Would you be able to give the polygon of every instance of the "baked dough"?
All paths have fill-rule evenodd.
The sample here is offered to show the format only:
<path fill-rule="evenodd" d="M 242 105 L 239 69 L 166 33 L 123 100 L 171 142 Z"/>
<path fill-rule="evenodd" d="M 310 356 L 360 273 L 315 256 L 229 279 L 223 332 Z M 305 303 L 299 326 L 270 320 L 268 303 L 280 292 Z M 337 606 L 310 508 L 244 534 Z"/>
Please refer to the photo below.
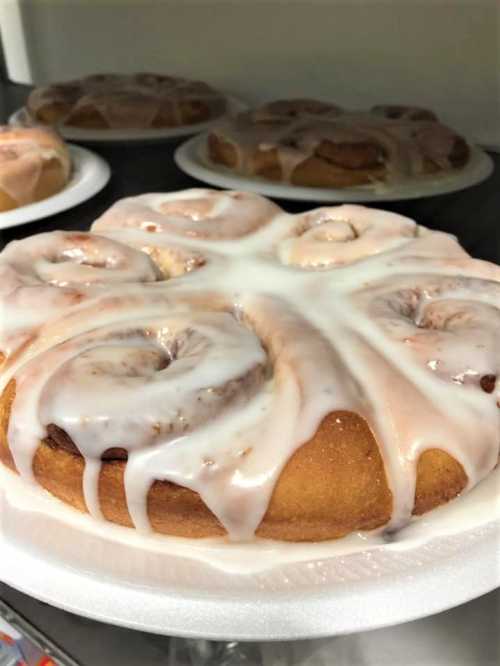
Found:
<path fill-rule="evenodd" d="M 71 170 L 70 155 L 63 141 L 52 131 L 42 128 L 14 128 L 0 125 L 0 213 L 45 199 L 62 190 L 68 182 Z"/>
<path fill-rule="evenodd" d="M 118 202 L 94 224 L 92 233 L 54 232 L 10 244 L 0 256 L 0 305 L 8 315 L 0 332 L 0 461 L 28 480 L 34 480 L 67 504 L 117 524 L 184 537 L 229 536 L 234 539 L 261 537 L 293 541 L 324 540 L 383 526 L 392 530 L 468 490 L 491 472 L 498 462 L 500 275 L 498 267 L 469 257 L 452 236 L 422 228 L 406 217 L 357 206 L 336 206 L 291 216 L 259 195 L 199 189 L 176 193 L 143 195 Z M 203 257 L 199 264 L 178 264 L 176 272 L 155 260 L 154 247 Z M 44 303 L 34 314 L 33 303 Z"/>

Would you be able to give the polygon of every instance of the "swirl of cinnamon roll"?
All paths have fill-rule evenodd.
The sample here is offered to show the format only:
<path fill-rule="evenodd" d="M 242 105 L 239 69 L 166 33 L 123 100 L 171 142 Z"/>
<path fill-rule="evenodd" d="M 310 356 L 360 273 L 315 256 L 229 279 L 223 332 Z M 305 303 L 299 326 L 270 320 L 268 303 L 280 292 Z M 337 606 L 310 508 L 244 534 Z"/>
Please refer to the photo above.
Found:
<path fill-rule="evenodd" d="M 169 477 L 169 455 L 183 455 L 187 477 L 200 484 L 211 486 L 205 479 L 207 467 L 223 463 L 228 454 L 213 448 L 214 441 L 191 441 L 187 450 L 181 445 L 187 434 L 196 438 L 196 431 L 247 404 L 266 383 L 268 360 L 259 338 L 229 312 L 209 308 L 210 303 L 218 307 L 217 299 L 208 294 L 197 300 L 182 299 L 172 300 L 160 294 L 131 297 L 105 297 L 90 310 L 74 314 L 66 323 L 64 333 L 55 326 L 45 331 L 45 339 L 54 335 L 65 340 L 56 346 L 43 343 L 12 371 L 16 392 L 8 436 L 17 470 L 26 478 L 33 478 L 33 459 L 42 439 L 51 437 L 59 446 L 86 461 L 83 482 L 86 507 L 93 515 L 101 515 L 96 473 L 102 459 L 127 460 L 133 471 L 124 479 L 130 512 L 137 526 L 147 529 L 148 521 L 144 497 L 155 480 Z M 92 327 L 86 324 L 92 311 Z M 134 410 L 125 408 L 133 402 Z M 221 445 L 228 444 L 222 437 Z"/>
<path fill-rule="evenodd" d="M 206 240 L 211 241 L 239 239 L 255 232 L 268 224 L 282 210 L 270 201 L 256 194 L 233 191 L 225 191 L 197 188 L 182 191 L 162 194 L 148 194 L 119 200 L 91 225 L 93 231 L 120 239 L 150 255 L 166 276 L 175 277 L 199 268 L 205 264 L 206 256 L 202 251 L 190 245 L 183 244 L 184 240 Z"/>
<path fill-rule="evenodd" d="M 279 207 L 263 197 L 252 193 L 233 191 L 221 191 L 197 188 L 162 194 L 147 194 L 120 200 L 93 224 L 93 231 L 103 231 L 121 228 L 135 228 L 151 233 L 169 233 L 183 237 L 216 240 L 223 240 L 240 238 L 252 233 L 269 222 L 272 217 L 282 211 Z"/>
<path fill-rule="evenodd" d="M 2 253 L 2 264 L 7 264 L 14 269 L 21 279 L 28 284 L 32 282 L 63 286 L 74 284 L 86 284 L 120 282 L 149 282 L 158 279 L 159 275 L 154 265 L 147 256 L 127 246 L 88 232 L 53 231 L 29 237 L 20 241 L 12 241 Z"/>
<path fill-rule="evenodd" d="M 404 350 L 417 358 L 420 366 L 431 372 L 434 376 L 456 385 L 476 386 L 488 393 L 496 392 L 500 398 L 500 386 L 496 386 L 496 379 L 500 371 L 500 351 L 496 343 L 500 322 L 500 282 L 491 280 L 490 272 L 485 269 L 484 280 L 478 277 L 437 277 L 420 279 L 418 288 L 413 277 L 396 280 L 389 290 L 387 284 L 368 290 L 363 299 L 375 321 L 395 340 L 404 346 Z"/>
<path fill-rule="evenodd" d="M 293 236 L 282 240 L 278 245 L 277 251 L 280 259 L 284 264 L 297 266 L 308 269 L 326 269 L 356 262 L 369 256 L 390 250 L 413 239 L 418 235 L 419 229 L 413 220 L 397 214 L 371 210 L 362 206 L 350 205 L 320 208 L 313 211 L 295 216 L 293 224 Z"/>
<path fill-rule="evenodd" d="M 0 350 L 4 356 L 8 356 L 14 348 L 20 346 L 39 324 L 65 310 L 81 303 L 103 289 L 128 283 L 148 283 L 160 279 L 160 272 L 147 255 L 118 242 L 86 232 L 72 232 L 54 231 L 11 242 L 4 250 L 0 262 L 0 293 L 3 307 L 10 315 L 4 319 L 0 332 Z"/>
<path fill-rule="evenodd" d="M 16 461 L 17 468 L 30 474 L 23 457 L 27 450 L 32 459 L 33 448 L 45 434 L 42 430 L 52 423 L 68 435 L 82 455 L 91 459 L 101 459 L 108 449 L 120 448 L 130 452 L 173 439 L 193 430 L 236 402 L 249 400 L 263 380 L 266 357 L 258 339 L 226 312 L 191 312 L 182 307 L 176 312 L 161 313 L 165 304 L 160 302 L 156 315 L 139 319 L 131 308 L 127 319 L 83 332 L 36 356 L 16 373 L 16 383 L 21 397 L 13 407 L 14 422 L 19 424 L 9 432 L 9 441 L 23 443 Z M 32 398 L 40 400 L 43 395 L 38 417 L 31 413 L 34 405 Z M 30 433 L 25 428 L 28 423 L 37 423 L 40 430 Z M 133 401 L 135 410 L 123 409 Z"/>
<path fill-rule="evenodd" d="M 200 529 L 221 534 L 221 525 L 234 538 L 250 538 L 262 521 L 289 454 L 311 436 L 333 393 L 349 403 L 353 388 L 350 384 L 343 386 L 343 365 L 327 341 L 282 299 L 250 296 L 243 301 L 244 318 L 234 316 L 226 299 L 214 293 L 169 295 L 152 292 L 128 297 L 104 297 L 81 312 L 73 312 L 64 323 L 55 322 L 45 328 L 43 338 L 3 379 L 12 398 L 7 436 L 15 468 L 24 478 L 41 480 L 36 453 L 46 445 L 68 454 L 73 487 L 83 488 L 83 504 L 78 506 L 97 517 L 103 515 L 145 531 L 163 520 L 151 503 L 165 492 L 177 494 L 179 486 L 196 491 L 212 514 L 205 509 L 199 515 Z M 126 507 L 116 513 L 116 501 L 100 494 L 99 478 L 120 464 L 120 494 L 126 496 Z M 324 398 L 312 401 L 312 391 L 318 390 Z M 276 530 L 272 514 L 265 529 Z"/>

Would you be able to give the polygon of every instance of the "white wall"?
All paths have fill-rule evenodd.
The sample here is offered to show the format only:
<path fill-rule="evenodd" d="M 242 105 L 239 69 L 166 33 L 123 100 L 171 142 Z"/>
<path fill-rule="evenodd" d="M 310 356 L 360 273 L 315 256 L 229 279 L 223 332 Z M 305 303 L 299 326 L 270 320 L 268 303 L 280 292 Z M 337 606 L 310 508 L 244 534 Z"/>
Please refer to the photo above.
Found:
<path fill-rule="evenodd" d="M 360 106 L 386 101 L 415 103 L 432 106 L 450 123 L 480 135 L 497 134 L 500 142 L 500 0 L 366 0 L 362 1 L 272 0 L 104 0 L 0 0 L 0 11 L 10 77 L 21 82 L 42 82 L 97 71 L 157 70 L 198 77 L 255 101 L 286 95 L 311 95 L 330 99 L 347 106 Z M 7 22 L 15 18 L 21 1 L 25 40 L 21 39 L 14 24 Z"/>

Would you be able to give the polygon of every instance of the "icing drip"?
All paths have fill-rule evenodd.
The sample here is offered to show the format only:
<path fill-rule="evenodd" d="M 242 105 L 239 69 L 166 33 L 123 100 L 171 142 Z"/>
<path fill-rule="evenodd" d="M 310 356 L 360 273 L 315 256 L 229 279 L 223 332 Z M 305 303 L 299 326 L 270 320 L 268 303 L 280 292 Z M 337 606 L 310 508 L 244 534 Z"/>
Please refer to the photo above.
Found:
<path fill-rule="evenodd" d="M 379 444 L 393 498 L 392 528 L 403 526 L 413 510 L 417 459 L 427 448 L 442 448 L 463 465 L 470 489 L 496 467 L 499 451 L 500 352 L 496 341 L 500 318 L 500 271 L 494 265 L 471 259 L 451 236 L 419 227 L 411 219 L 358 206 L 324 208 L 292 216 L 257 196 L 189 189 L 182 193 L 146 195 L 117 203 L 94 224 L 104 238 L 85 235 L 86 242 L 111 243 L 97 246 L 93 254 L 107 265 L 89 270 L 99 283 L 77 306 L 64 303 L 34 324 L 37 334 L 4 367 L 0 386 L 15 378 L 16 390 L 7 438 L 17 467 L 24 478 L 32 479 L 32 459 L 50 424 L 65 430 L 86 460 L 84 481 L 86 506 L 93 515 L 100 516 L 98 485 L 100 462 L 107 450 L 118 447 L 128 454 L 124 481 L 129 512 L 137 529 L 148 531 L 147 494 L 154 480 L 167 480 L 196 491 L 234 539 L 250 539 L 263 518 L 279 475 L 295 450 L 313 436 L 326 414 L 349 410 L 365 417 Z M 20 266 L 11 256 L 24 256 L 20 246 L 9 246 L 0 257 L 1 268 L 28 274 L 35 284 L 43 277 L 42 297 L 46 303 L 69 287 L 60 267 L 44 266 L 50 256 L 70 258 L 69 274 L 85 268 L 77 239 L 66 239 L 77 248 L 66 255 L 56 234 L 26 240 L 34 255 Z M 202 261 L 173 280 L 158 282 L 149 258 L 127 246 L 181 251 Z M 1 298 L 11 330 L 18 330 L 23 288 Z M 107 278 L 109 258 L 122 251 L 125 288 Z"/>

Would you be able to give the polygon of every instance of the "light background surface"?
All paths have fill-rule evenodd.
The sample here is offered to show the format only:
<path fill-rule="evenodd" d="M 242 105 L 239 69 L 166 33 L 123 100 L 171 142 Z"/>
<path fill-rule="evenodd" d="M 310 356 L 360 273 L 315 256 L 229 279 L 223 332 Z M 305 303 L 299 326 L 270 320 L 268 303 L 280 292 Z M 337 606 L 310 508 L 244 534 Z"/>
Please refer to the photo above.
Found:
<path fill-rule="evenodd" d="M 427 105 L 439 111 L 443 120 L 478 136 L 500 138 L 500 3 L 496 0 L 352 0 L 197 0 L 0 0 L 0 18 L 10 79 L 23 83 L 40 83 L 100 71 L 121 71 L 154 70 L 200 78 L 247 98 L 250 102 L 290 95 L 308 95 L 337 101 L 341 105 L 361 107 L 380 102 L 397 102 Z"/>

